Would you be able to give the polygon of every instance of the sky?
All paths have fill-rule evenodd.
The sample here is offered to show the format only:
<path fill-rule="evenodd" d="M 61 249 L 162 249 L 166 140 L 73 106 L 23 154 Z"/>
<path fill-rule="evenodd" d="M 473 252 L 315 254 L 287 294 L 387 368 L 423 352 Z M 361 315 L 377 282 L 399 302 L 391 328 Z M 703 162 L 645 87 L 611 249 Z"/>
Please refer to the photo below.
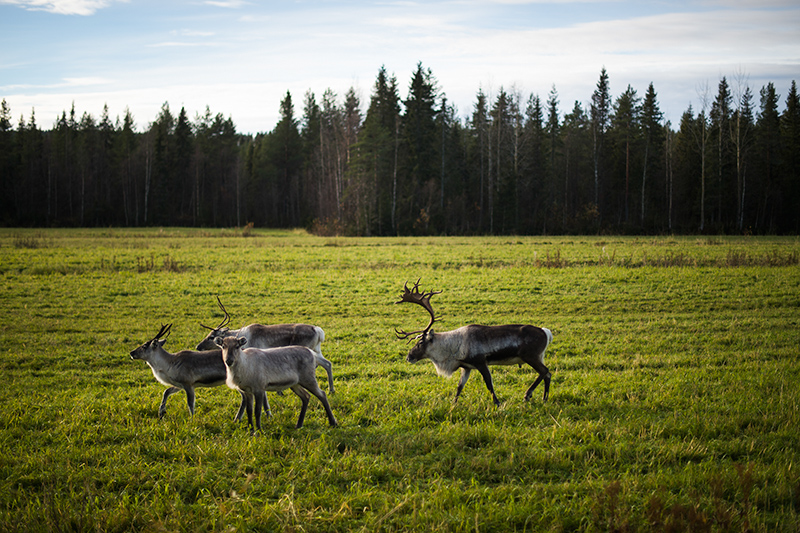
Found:
<path fill-rule="evenodd" d="M 800 0 L 611 1 L 607 0 L 360 0 L 0 0 L 0 96 L 10 107 L 14 126 L 34 115 L 39 129 L 50 129 L 62 113 L 74 107 L 78 118 L 87 112 L 99 120 L 105 104 L 113 122 L 130 110 L 139 132 L 149 127 L 166 102 L 175 117 L 183 106 L 192 121 L 207 110 L 233 120 L 238 133 L 271 132 L 279 118 L 280 101 L 290 92 L 297 120 L 302 118 L 304 94 L 313 92 L 319 104 L 326 89 L 334 90 L 341 102 L 348 89 L 354 88 L 365 114 L 380 67 L 397 78 L 401 100 L 407 97 L 411 76 L 419 64 L 431 71 L 439 89 L 461 118 L 471 115 L 479 89 L 492 99 L 501 89 L 519 95 L 523 103 L 534 93 L 545 103 L 554 88 L 558 96 L 561 118 L 579 102 L 586 110 L 604 67 L 614 100 L 630 85 L 641 98 L 652 82 L 662 111 L 676 129 L 682 114 L 691 106 L 695 113 L 714 102 L 720 80 L 725 77 L 735 98 L 750 87 L 757 107 L 761 88 L 772 81 L 783 105 L 792 81 L 800 79 Z"/>

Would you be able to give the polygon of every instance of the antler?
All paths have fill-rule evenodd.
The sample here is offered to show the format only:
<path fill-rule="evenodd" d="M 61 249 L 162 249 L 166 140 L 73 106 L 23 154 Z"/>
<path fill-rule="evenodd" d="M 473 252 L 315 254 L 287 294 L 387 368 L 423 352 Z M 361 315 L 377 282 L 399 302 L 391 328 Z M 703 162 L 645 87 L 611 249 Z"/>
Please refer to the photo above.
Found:
<path fill-rule="evenodd" d="M 166 325 L 162 324 L 161 328 L 157 335 L 152 339 L 152 341 L 159 340 L 166 334 L 165 341 L 167 336 L 168 337 L 171 332 L 171 327 L 172 323 Z"/>
<path fill-rule="evenodd" d="M 221 301 L 218 295 L 217 297 L 218 305 L 225 315 L 221 323 L 217 327 L 213 328 L 200 323 L 201 326 L 212 331 L 217 330 L 226 326 L 230 323 L 230 317 L 224 306 Z"/>
<path fill-rule="evenodd" d="M 443 291 L 434 291 L 422 293 L 419 290 L 420 277 L 410 291 L 407 285 L 407 281 L 404 285 L 404 292 L 400 296 L 401 299 L 395 303 L 402 303 L 406 302 L 421 305 L 430 315 L 430 320 L 425 329 L 411 332 L 406 332 L 395 328 L 396 337 L 400 339 L 406 339 L 412 335 L 419 334 L 422 336 L 426 334 L 437 319 L 430 303 L 430 299 L 433 295 L 441 293 Z"/>

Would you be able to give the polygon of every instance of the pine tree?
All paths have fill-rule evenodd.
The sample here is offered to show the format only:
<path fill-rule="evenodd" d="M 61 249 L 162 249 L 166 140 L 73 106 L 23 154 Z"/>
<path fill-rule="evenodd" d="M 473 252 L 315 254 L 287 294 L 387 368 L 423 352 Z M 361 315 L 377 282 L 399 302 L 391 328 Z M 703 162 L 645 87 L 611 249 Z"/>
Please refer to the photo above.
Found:
<path fill-rule="evenodd" d="M 641 125 L 644 137 L 644 160 L 642 168 L 641 202 L 640 225 L 644 230 L 648 199 L 646 192 L 648 186 L 648 175 L 655 176 L 661 147 L 664 141 L 664 128 L 661 124 L 663 114 L 660 109 L 652 81 L 648 87 L 641 108 Z"/>
<path fill-rule="evenodd" d="M 130 110 L 126 109 L 121 127 L 117 127 L 118 133 L 114 138 L 114 144 L 112 149 L 113 171 L 117 177 L 120 199 L 118 209 L 121 213 L 121 222 L 126 226 L 136 225 L 138 212 L 137 203 L 137 189 L 135 185 L 134 166 L 134 154 L 136 147 L 137 137 L 134 131 L 134 120 Z"/>
<path fill-rule="evenodd" d="M 592 145 L 593 134 L 590 119 L 577 99 L 571 111 L 565 115 L 561 128 L 561 133 L 564 155 L 564 163 L 563 168 L 565 187 L 565 200 L 562 218 L 562 230 L 567 231 L 573 231 L 581 233 L 598 231 L 599 217 L 597 206 L 592 196 L 587 196 L 587 191 L 592 191 L 593 162 Z"/>
<path fill-rule="evenodd" d="M 772 233 L 780 230 L 781 214 L 784 208 L 782 195 L 778 192 L 780 188 L 781 157 L 780 140 L 780 119 L 778 111 L 779 96 L 776 92 L 773 84 L 770 82 L 760 90 L 760 109 L 757 124 L 757 133 L 758 151 L 760 158 L 759 168 L 761 172 L 762 209 L 763 229 Z M 796 209 L 796 206 L 787 207 L 787 209 Z"/>
<path fill-rule="evenodd" d="M 544 110 L 538 95 L 531 94 L 526 105 L 525 116 L 522 166 L 520 173 L 522 180 L 517 201 L 522 211 L 522 218 L 518 227 L 521 233 L 534 233 L 539 226 L 545 233 L 547 230 L 547 217 L 545 213 L 547 206 L 553 202 L 553 185 L 547 170 L 548 164 L 546 153 L 547 137 L 544 120 Z"/>
<path fill-rule="evenodd" d="M 561 192 L 547 204 L 557 205 L 560 203 L 562 232 L 565 225 L 567 213 L 568 183 L 566 175 L 562 181 L 557 165 L 557 157 L 561 149 L 561 142 L 559 116 L 559 104 L 558 93 L 554 84 L 548 94 L 547 107 L 547 117 L 545 127 L 545 132 L 547 137 L 546 152 L 548 164 L 546 168 L 546 181 L 550 184 L 550 190 Z M 546 225 L 549 218 L 545 211 L 545 220 L 543 232 L 547 232 Z M 563 183 L 563 188 L 558 187 L 557 183 Z M 549 205 L 545 204 L 545 209 L 549 209 Z"/>
<path fill-rule="evenodd" d="M 624 162 L 624 186 L 623 207 L 621 217 L 626 225 L 629 221 L 630 185 L 632 149 L 639 138 L 640 116 L 639 99 L 635 90 L 629 84 L 627 88 L 614 103 L 614 111 L 611 122 L 616 142 L 624 152 L 623 158 Z"/>
<path fill-rule="evenodd" d="M 162 106 L 160 113 L 150 128 L 153 135 L 151 156 L 148 152 L 147 174 L 145 181 L 144 206 L 144 224 L 168 224 L 170 198 L 169 196 L 173 178 L 172 166 L 173 148 L 173 137 L 175 125 L 175 120 L 170 110 L 167 101 Z"/>
<path fill-rule="evenodd" d="M 16 164 L 14 160 L 17 153 L 14 147 L 14 133 L 13 129 L 11 111 L 5 99 L 2 99 L 0 106 L 0 187 L 4 191 L 10 191 L 15 178 L 15 170 Z M 12 225 L 16 219 L 16 205 L 12 202 L 7 202 L 0 220 L 3 224 Z"/>
<path fill-rule="evenodd" d="M 716 212 L 716 223 L 720 228 L 725 226 L 728 218 L 724 206 L 735 205 L 736 201 L 730 193 L 734 187 L 728 185 L 728 179 L 731 155 L 730 143 L 731 139 L 732 98 L 726 77 L 723 77 L 719 84 L 717 97 L 712 104 L 709 116 L 710 120 L 711 134 L 717 138 L 712 140 L 716 146 L 716 173 L 717 177 L 714 195 L 717 199 Z M 711 215 L 713 221 L 715 216 Z"/>
<path fill-rule="evenodd" d="M 280 104 L 280 114 L 281 118 L 270 136 L 270 140 L 272 159 L 276 172 L 275 177 L 276 181 L 275 194 L 270 200 L 270 204 L 277 214 L 278 224 L 283 227 L 300 225 L 300 202 L 302 198 L 302 192 L 300 188 L 300 179 L 302 167 L 302 144 L 297 121 L 294 116 L 294 108 L 291 95 L 288 90 L 285 97 Z"/>
<path fill-rule="evenodd" d="M 611 100 L 608 75 L 604 66 L 603 67 L 595 90 L 592 95 L 590 112 L 592 135 L 592 143 L 594 186 L 594 203 L 598 213 L 600 222 L 602 222 L 603 215 L 602 180 L 603 182 L 605 136 L 610 124 L 610 116 Z"/>
<path fill-rule="evenodd" d="M 303 149 L 303 177 L 304 189 L 307 194 L 306 198 L 307 210 L 312 218 L 318 230 L 321 228 L 320 211 L 324 200 L 323 196 L 321 154 L 321 110 L 312 91 L 308 90 L 304 96 L 304 108 L 300 131 Z"/>
<path fill-rule="evenodd" d="M 477 180 L 478 198 L 476 202 L 476 208 L 478 212 L 477 231 L 485 231 L 484 220 L 484 214 L 487 210 L 486 206 L 485 197 L 488 169 L 488 155 L 489 145 L 488 138 L 489 130 L 488 107 L 487 98 L 481 89 L 479 89 L 473 111 L 471 122 L 477 156 L 477 168 L 478 178 Z"/>
<path fill-rule="evenodd" d="M 783 152 L 783 164 L 784 179 L 782 184 L 787 206 L 800 206 L 800 96 L 798 92 L 796 83 L 793 79 L 786 100 L 785 110 L 781 117 L 781 141 Z M 800 233 L 800 209 L 790 208 L 784 212 L 785 232 Z"/>
<path fill-rule="evenodd" d="M 438 129 L 436 125 L 437 111 L 436 107 L 437 93 L 436 82 L 430 69 L 425 70 L 420 62 L 412 76 L 407 99 L 405 101 L 405 114 L 402 121 L 403 129 L 402 137 L 404 178 L 399 194 L 400 202 L 404 203 L 405 228 L 400 228 L 403 233 L 413 231 L 426 233 L 430 231 L 430 212 L 434 202 L 437 179 L 438 159 Z"/>

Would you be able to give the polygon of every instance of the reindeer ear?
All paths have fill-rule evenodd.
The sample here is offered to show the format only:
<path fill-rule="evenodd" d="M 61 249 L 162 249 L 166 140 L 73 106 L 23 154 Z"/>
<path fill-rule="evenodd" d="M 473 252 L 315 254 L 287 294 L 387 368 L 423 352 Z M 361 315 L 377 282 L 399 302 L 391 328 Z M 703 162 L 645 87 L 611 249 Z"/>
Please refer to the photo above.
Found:
<path fill-rule="evenodd" d="M 166 342 L 166 339 L 159 339 L 161 340 L 156 340 L 155 342 L 158 346 L 159 347 L 163 347 Z"/>
<path fill-rule="evenodd" d="M 214 343 L 218 346 L 222 347 L 223 345 L 223 339 L 220 337 L 215 337 L 214 339 Z"/>
<path fill-rule="evenodd" d="M 238 342 L 240 347 L 245 345 L 247 343 L 247 339 L 244 337 L 242 337 L 238 339 Z"/>

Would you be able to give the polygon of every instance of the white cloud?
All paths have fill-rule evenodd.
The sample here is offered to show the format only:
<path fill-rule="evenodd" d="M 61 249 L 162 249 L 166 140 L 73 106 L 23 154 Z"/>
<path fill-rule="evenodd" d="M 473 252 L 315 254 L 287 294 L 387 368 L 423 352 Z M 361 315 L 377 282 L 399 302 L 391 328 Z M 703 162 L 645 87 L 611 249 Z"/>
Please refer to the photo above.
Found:
<path fill-rule="evenodd" d="M 208 0 L 204 3 L 207 5 L 218 7 L 233 9 L 237 9 L 245 6 L 251 3 L 241 0 Z"/>
<path fill-rule="evenodd" d="M 112 0 L 0 0 L 1 3 L 20 6 L 25 9 L 37 11 L 44 11 L 56 14 L 67 15 L 78 15 L 85 16 L 92 15 L 99 10 L 108 7 Z"/>

